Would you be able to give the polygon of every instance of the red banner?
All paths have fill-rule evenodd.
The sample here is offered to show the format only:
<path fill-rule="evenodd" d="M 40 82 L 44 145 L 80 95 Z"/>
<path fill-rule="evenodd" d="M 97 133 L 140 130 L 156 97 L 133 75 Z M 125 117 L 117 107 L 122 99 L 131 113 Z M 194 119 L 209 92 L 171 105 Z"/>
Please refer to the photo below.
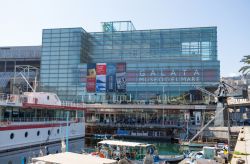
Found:
<path fill-rule="evenodd" d="M 97 63 L 96 66 L 96 74 L 99 75 L 106 75 L 106 63 Z"/>
<path fill-rule="evenodd" d="M 87 87 L 86 85 L 87 92 L 95 92 L 96 90 L 96 78 L 94 77 L 95 78 L 89 77 L 87 79 Z"/>

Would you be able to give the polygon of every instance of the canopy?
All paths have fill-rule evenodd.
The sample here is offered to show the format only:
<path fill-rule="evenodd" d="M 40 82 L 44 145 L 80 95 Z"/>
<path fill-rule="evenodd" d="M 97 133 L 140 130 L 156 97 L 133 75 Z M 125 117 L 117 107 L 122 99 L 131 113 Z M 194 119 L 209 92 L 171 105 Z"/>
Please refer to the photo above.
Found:
<path fill-rule="evenodd" d="M 85 154 L 80 154 L 68 152 L 63 152 L 65 153 L 51 154 L 46 156 L 40 157 L 32 158 L 32 162 L 35 164 L 40 162 L 48 163 L 65 164 L 85 164 L 83 163 L 90 164 L 116 164 L 117 162 L 118 161 L 104 158 L 96 157 L 91 155 Z"/>
<path fill-rule="evenodd" d="M 104 140 L 97 143 L 100 144 L 104 144 L 111 145 L 122 146 L 135 147 L 139 146 L 137 147 L 143 147 L 152 146 L 152 144 L 148 144 L 136 142 L 119 141 L 117 141 L 119 140 Z"/>

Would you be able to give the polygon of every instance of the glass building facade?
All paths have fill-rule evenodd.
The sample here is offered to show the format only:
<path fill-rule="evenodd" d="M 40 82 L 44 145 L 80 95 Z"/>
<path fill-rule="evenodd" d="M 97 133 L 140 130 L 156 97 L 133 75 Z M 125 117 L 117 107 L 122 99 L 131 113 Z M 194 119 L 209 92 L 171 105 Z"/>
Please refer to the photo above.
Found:
<path fill-rule="evenodd" d="M 14 74 L 15 68 L 16 66 L 25 65 L 29 65 L 40 69 L 41 46 L 21 46 L 11 47 L 7 46 L 9 47 L 0 47 L 0 93 L 13 93 L 10 88 L 12 88 L 10 84 L 12 79 L 14 78 Z"/>
<path fill-rule="evenodd" d="M 195 96 L 193 90 L 195 90 L 194 86 L 207 87 L 214 86 L 219 82 L 220 76 L 220 63 L 217 58 L 217 27 L 201 27 L 199 28 L 162 29 L 148 30 L 135 30 L 135 29 L 120 31 L 113 28 L 108 28 L 102 32 L 93 32 L 89 33 L 80 28 L 44 29 L 43 34 L 41 65 L 41 86 L 43 90 L 55 92 L 64 100 L 68 100 L 90 102 L 112 102 L 124 100 L 134 101 L 141 100 L 149 101 L 154 100 L 168 101 L 181 95 L 192 94 Z"/>

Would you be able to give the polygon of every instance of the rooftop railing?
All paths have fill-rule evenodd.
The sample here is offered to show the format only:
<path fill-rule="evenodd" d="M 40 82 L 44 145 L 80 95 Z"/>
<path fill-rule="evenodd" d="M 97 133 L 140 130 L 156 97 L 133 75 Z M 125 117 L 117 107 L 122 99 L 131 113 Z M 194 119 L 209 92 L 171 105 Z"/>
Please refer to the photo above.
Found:
<path fill-rule="evenodd" d="M 61 105 L 63 106 L 74 107 L 82 108 L 86 107 L 86 104 L 82 103 L 76 103 L 69 101 L 61 101 Z"/>

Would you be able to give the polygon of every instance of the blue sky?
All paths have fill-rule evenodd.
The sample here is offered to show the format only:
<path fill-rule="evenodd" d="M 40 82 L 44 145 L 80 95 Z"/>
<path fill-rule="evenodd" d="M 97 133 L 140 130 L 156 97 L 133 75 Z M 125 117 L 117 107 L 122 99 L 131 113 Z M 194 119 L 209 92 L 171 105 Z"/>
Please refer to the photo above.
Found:
<path fill-rule="evenodd" d="M 221 62 L 221 76 L 228 76 L 238 74 L 238 70 L 242 65 L 239 61 L 245 55 L 250 55 L 250 0 L 0 0 L 0 47 L 5 46 L 10 46 L 41 45 L 43 28 L 68 27 L 83 27 L 87 32 L 101 31 L 100 22 L 118 20 L 132 20 L 137 30 L 148 29 L 178 28 L 187 27 L 218 26 L 218 58 Z"/>

